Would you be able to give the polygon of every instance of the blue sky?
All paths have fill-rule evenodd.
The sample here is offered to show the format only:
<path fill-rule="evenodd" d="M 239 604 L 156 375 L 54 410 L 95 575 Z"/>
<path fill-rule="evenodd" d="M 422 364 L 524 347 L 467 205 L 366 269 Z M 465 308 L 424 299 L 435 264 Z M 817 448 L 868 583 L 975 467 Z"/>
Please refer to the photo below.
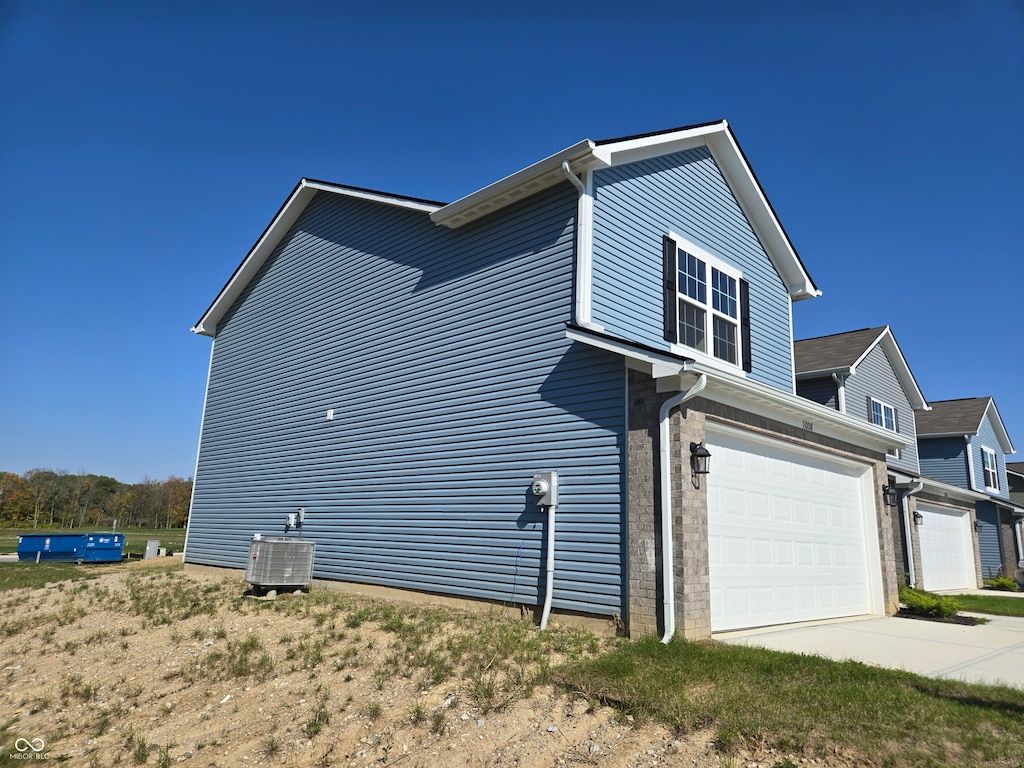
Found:
<path fill-rule="evenodd" d="M 1017 0 L 973 2 L 701 2 L 475 3 L 61 2 L 6 0 L 0 4 L 0 415 L 0 469 L 22 473 L 35 466 L 110 475 L 125 482 L 193 475 L 211 340 L 189 332 L 302 175 L 441 201 L 452 201 L 584 138 L 601 139 L 727 118 L 823 296 L 793 308 L 798 338 L 889 323 L 929 401 L 992 394 L 1024 461 L 1020 303 L 1024 281 L 1024 6 Z"/>

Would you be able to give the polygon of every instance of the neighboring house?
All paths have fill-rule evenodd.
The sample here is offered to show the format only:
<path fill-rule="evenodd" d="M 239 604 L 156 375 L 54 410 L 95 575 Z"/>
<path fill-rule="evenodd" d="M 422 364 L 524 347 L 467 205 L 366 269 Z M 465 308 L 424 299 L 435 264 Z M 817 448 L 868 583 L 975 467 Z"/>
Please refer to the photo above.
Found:
<path fill-rule="evenodd" d="M 908 437 L 795 395 L 790 304 L 819 294 L 725 121 L 644 135 L 576 144 L 449 205 L 303 178 L 193 330 L 214 337 L 185 555 L 188 566 L 244 567 L 251 535 L 279 532 L 287 514 L 306 509 L 302 536 L 316 541 L 316 582 L 400 595 L 538 607 L 548 598 L 556 612 L 626 623 L 630 632 L 706 637 L 713 631 L 896 610 L 897 596 L 891 527 L 881 498 L 888 449 L 913 450 Z M 537 471 L 558 472 L 554 529 L 530 488 Z M 704 444 L 711 455 L 709 475 L 696 474 L 690 454 Z"/>
<path fill-rule="evenodd" d="M 1024 462 L 1006 462 L 1006 469 L 1010 501 L 1017 507 L 1024 510 Z M 1018 557 L 1024 561 L 1024 511 L 1015 513 L 1014 531 Z"/>
<path fill-rule="evenodd" d="M 980 493 L 983 497 L 975 503 L 981 566 L 985 577 L 1014 573 L 1020 554 L 1015 529 L 1016 517 L 1024 513 L 1024 509 L 1010 501 L 1005 455 L 1015 452 L 992 397 L 982 397 L 932 402 L 930 411 L 917 413 L 918 443 L 922 471 L 945 482 Z"/>
<path fill-rule="evenodd" d="M 794 347 L 797 394 L 902 435 L 914 442 L 906 448 L 887 451 L 888 476 L 887 485 L 895 494 L 892 500 L 899 511 L 890 518 L 894 540 L 897 571 L 900 581 L 931 590 L 963 589 L 981 586 L 981 571 L 974 521 L 974 502 L 984 497 L 922 474 L 917 451 L 915 411 L 925 412 L 930 409 L 888 325 L 796 341 Z"/>

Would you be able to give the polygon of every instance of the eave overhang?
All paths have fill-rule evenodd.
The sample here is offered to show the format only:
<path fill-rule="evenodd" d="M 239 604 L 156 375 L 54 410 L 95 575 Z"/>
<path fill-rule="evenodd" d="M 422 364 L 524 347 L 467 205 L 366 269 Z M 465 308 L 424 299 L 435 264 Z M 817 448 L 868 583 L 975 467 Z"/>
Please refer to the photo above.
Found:
<path fill-rule="evenodd" d="M 989 499 L 988 495 L 956 486 L 925 476 L 919 476 L 918 480 L 922 483 L 925 490 L 934 495 L 940 495 L 947 498 L 971 502 Z"/>
<path fill-rule="evenodd" d="M 910 439 L 804 398 L 775 388 L 718 366 L 666 353 L 635 343 L 575 326 L 569 326 L 566 331 L 567 338 L 623 356 L 632 366 L 649 372 L 655 379 L 664 380 L 666 389 L 682 390 L 701 374 L 707 374 L 707 384 L 702 397 L 785 423 L 796 428 L 830 437 L 883 453 L 890 449 L 905 448 L 913 443 Z"/>
<path fill-rule="evenodd" d="M 298 219 L 309 203 L 318 192 L 326 192 L 358 198 L 428 213 L 438 210 L 444 204 L 431 201 L 394 195 L 374 190 L 333 184 L 303 177 L 210 306 L 191 330 L 198 335 L 215 336 L 217 325 L 286 234 Z"/>
<path fill-rule="evenodd" d="M 645 135 L 604 141 L 585 140 L 439 209 L 430 216 L 435 223 L 451 228 L 457 228 L 529 195 L 559 183 L 567 182 L 561 165 L 567 162 L 574 173 L 616 166 L 703 146 L 708 148 L 761 242 L 786 285 L 791 299 L 795 301 L 820 296 L 821 292 L 814 284 L 726 121 L 721 121 Z"/>

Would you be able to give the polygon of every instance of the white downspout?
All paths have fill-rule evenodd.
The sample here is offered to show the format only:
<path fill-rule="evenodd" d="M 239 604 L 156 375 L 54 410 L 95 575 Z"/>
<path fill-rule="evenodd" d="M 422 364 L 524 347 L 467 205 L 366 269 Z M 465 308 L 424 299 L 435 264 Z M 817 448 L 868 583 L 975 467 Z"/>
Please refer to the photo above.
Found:
<path fill-rule="evenodd" d="M 1018 564 L 1024 560 L 1024 535 L 1022 535 L 1022 531 L 1024 531 L 1024 518 L 1019 518 L 1014 527 L 1015 528 L 1018 559 Z"/>
<path fill-rule="evenodd" d="M 845 381 L 846 376 L 833 372 L 832 377 L 837 385 L 837 410 L 842 413 L 846 414 Z"/>
<path fill-rule="evenodd" d="M 591 312 L 592 294 L 592 197 L 588 192 L 586 182 L 574 174 L 568 161 L 563 161 L 561 168 L 565 176 L 578 189 L 577 216 L 577 231 L 575 260 L 576 264 L 576 276 L 575 295 L 573 305 L 573 322 L 577 325 L 602 332 L 602 327 L 592 322 Z"/>
<path fill-rule="evenodd" d="M 688 389 L 664 401 L 659 412 L 659 421 L 661 509 L 664 620 L 665 632 L 661 642 L 668 643 L 675 634 L 675 615 L 674 570 L 671 491 L 671 451 L 669 421 L 669 414 L 672 409 L 703 391 L 707 383 L 707 374 L 702 373 L 696 383 Z"/>
<path fill-rule="evenodd" d="M 548 516 L 547 526 L 546 579 L 545 596 L 540 623 L 540 631 L 546 630 L 552 606 L 554 567 L 555 539 L 555 528 L 556 504 L 547 505 Z"/>
<path fill-rule="evenodd" d="M 914 557 L 912 539 L 912 525 L 908 502 L 909 497 L 916 494 L 922 490 L 924 483 L 919 481 L 915 486 L 907 490 L 900 495 L 900 504 L 903 515 L 903 519 L 905 531 L 905 537 L 907 545 L 907 559 L 909 571 L 908 575 L 909 585 L 912 588 L 916 588 L 916 571 L 914 563 Z"/>

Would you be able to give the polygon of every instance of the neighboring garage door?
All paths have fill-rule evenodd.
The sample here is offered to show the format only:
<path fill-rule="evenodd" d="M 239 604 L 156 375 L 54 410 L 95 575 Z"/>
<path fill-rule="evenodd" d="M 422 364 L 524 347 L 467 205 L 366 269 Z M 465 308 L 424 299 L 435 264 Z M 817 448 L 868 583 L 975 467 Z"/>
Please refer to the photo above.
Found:
<path fill-rule="evenodd" d="M 720 631 L 882 612 L 880 563 L 869 467 L 734 430 L 724 430 L 709 424 L 706 443 L 712 456 L 707 483 L 712 631 Z"/>
<path fill-rule="evenodd" d="M 950 590 L 976 587 L 973 539 L 971 533 L 969 512 L 929 506 L 919 503 L 917 508 L 923 517 L 918 528 L 921 552 L 922 586 L 928 590 Z"/>

